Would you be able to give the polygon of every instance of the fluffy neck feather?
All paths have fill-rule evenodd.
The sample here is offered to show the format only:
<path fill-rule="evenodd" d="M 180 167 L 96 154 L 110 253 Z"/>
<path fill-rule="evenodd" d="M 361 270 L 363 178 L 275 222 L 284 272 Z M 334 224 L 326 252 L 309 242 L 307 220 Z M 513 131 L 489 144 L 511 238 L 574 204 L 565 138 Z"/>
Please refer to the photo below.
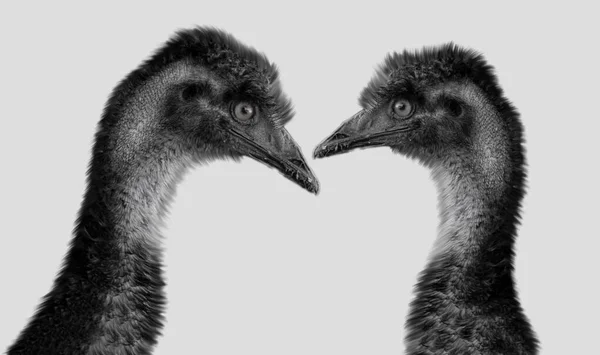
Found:
<path fill-rule="evenodd" d="M 174 64 L 130 91 L 130 95 L 115 109 L 115 102 L 108 106 L 97 135 L 89 175 L 88 186 L 70 249 L 52 290 L 44 298 L 43 303 L 8 353 L 15 354 L 47 353 L 70 354 L 149 354 L 161 328 L 164 301 L 161 265 L 160 228 L 176 185 L 191 160 L 169 145 L 169 141 L 155 139 L 157 116 L 161 114 L 160 108 L 168 87 L 184 79 L 188 70 L 183 64 Z"/>
<path fill-rule="evenodd" d="M 485 100 L 473 101 L 476 115 L 469 149 L 453 152 L 432 164 L 433 178 L 438 187 L 440 220 L 439 233 L 427 266 L 420 276 L 407 324 L 407 354 L 453 353 L 509 354 L 535 354 L 537 342 L 517 299 L 512 273 L 513 248 L 524 181 L 520 125 L 512 132 L 508 126 L 509 118 L 504 118 Z"/>

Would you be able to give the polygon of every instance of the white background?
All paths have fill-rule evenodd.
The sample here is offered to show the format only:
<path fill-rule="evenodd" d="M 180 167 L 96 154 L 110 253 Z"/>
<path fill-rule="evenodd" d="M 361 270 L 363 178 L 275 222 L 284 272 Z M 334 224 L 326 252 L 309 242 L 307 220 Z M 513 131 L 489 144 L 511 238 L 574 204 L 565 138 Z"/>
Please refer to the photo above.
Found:
<path fill-rule="evenodd" d="M 253 160 L 245 159 L 240 163 L 218 162 L 191 171 L 180 186 L 164 235 L 168 306 L 164 331 L 155 354 L 403 354 L 404 323 L 417 274 L 423 268 L 437 231 L 436 191 L 425 168 L 382 147 L 317 161 L 310 158 L 314 146 L 358 109 L 357 96 L 387 52 L 451 41 L 480 50 L 495 68 L 507 96 L 521 112 L 526 131 L 529 167 L 529 186 L 517 245 L 516 276 L 520 298 L 546 354 L 597 353 L 598 322 L 598 208 L 599 59 L 597 9 L 572 0 L 562 6 L 544 3 L 483 5 L 479 3 L 365 2 L 361 5 L 296 2 L 292 5 L 253 1 L 233 3 L 222 1 L 178 3 L 170 1 L 160 5 L 10 4 L 0 4 L 0 197 L 0 349 L 6 349 L 25 324 L 50 286 L 65 254 L 82 195 L 92 139 L 105 101 L 115 85 L 179 28 L 209 24 L 225 29 L 242 41 L 264 52 L 279 66 L 285 90 L 294 101 L 297 114 L 287 127 L 300 145 L 321 182 L 322 192 L 317 198 Z"/>

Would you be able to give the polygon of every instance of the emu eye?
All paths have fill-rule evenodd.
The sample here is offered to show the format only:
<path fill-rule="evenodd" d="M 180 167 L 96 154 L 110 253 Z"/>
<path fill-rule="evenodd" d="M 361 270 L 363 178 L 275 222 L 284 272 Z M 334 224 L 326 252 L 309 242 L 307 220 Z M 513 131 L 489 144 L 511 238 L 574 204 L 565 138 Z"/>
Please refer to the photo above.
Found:
<path fill-rule="evenodd" d="M 256 107 L 252 104 L 246 101 L 240 101 L 235 104 L 232 109 L 232 113 L 233 117 L 237 120 L 245 123 L 251 120 L 256 114 Z"/>
<path fill-rule="evenodd" d="M 412 115 L 413 111 L 413 107 L 412 105 L 408 100 L 404 99 L 398 99 L 393 102 L 392 106 L 392 110 L 393 114 L 399 118 L 406 118 Z"/>

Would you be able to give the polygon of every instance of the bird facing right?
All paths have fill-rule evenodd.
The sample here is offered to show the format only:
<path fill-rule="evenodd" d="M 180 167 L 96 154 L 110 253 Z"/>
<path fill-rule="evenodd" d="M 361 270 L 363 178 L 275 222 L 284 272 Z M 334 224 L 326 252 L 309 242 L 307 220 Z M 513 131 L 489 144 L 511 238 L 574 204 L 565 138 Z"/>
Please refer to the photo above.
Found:
<path fill-rule="evenodd" d="M 208 27 L 198 27 L 179 31 L 153 55 L 124 79 L 113 91 L 99 124 L 88 174 L 88 184 L 70 247 L 58 276 L 33 317 L 6 353 L 11 355 L 28 354 L 146 355 L 152 352 L 162 328 L 165 299 L 162 272 L 162 227 L 178 183 L 191 167 L 217 159 L 237 159 L 247 156 L 278 170 L 287 178 L 316 195 L 319 189 L 318 181 L 306 163 L 300 149 L 283 125 L 293 117 L 291 103 L 282 90 L 277 67 L 263 54 L 245 45 L 226 32 Z"/>
<path fill-rule="evenodd" d="M 425 270 L 421 273 L 415 290 L 416 296 L 410 306 L 405 343 L 409 354 L 537 354 L 538 342 L 518 299 L 513 276 L 514 244 L 520 217 L 521 202 L 524 195 L 526 175 L 523 129 L 518 112 L 504 96 L 491 67 L 480 54 L 450 43 L 436 48 L 427 48 L 418 52 L 395 53 L 387 57 L 361 95 L 359 101 L 363 109 L 344 123 L 315 149 L 314 156 L 320 158 L 347 152 L 355 148 L 389 146 L 393 151 L 416 159 L 431 169 L 438 191 L 440 223 L 436 242 Z"/>

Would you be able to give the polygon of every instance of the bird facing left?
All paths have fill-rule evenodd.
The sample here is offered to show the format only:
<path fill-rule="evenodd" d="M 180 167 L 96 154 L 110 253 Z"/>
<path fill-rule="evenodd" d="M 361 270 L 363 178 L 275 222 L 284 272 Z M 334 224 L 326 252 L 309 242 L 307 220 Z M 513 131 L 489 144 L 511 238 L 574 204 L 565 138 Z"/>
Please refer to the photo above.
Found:
<path fill-rule="evenodd" d="M 283 126 L 293 117 L 292 104 L 282 91 L 277 68 L 264 55 L 241 43 L 225 32 L 210 28 L 195 28 L 177 32 L 168 42 L 120 83 L 110 96 L 98 126 L 88 172 L 87 186 L 69 250 L 52 288 L 13 345 L 9 347 L 8 354 L 150 354 L 162 328 L 165 299 L 163 291 L 161 239 L 161 225 L 178 182 L 192 165 L 220 158 L 238 159 L 247 156 L 278 170 L 286 177 L 314 194 L 318 193 L 319 185 L 297 145 Z"/>

